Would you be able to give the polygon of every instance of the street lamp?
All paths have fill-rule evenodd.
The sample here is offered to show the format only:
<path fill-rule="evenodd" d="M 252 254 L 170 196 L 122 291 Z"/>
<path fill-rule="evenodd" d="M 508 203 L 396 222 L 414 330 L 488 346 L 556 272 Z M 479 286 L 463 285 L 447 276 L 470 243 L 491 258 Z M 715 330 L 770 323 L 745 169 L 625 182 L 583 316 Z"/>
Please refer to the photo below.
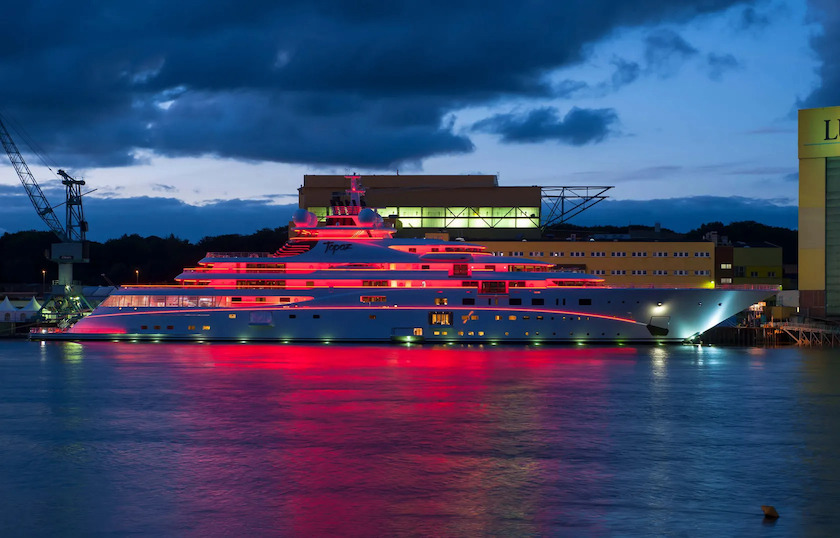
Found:
<path fill-rule="evenodd" d="M 135 272 L 136 280 L 136 284 L 139 284 L 139 269 L 136 269 Z"/>
<path fill-rule="evenodd" d="M 46 270 L 42 270 L 42 297 L 45 296 L 46 292 L 46 287 L 45 283 L 46 275 Z"/>

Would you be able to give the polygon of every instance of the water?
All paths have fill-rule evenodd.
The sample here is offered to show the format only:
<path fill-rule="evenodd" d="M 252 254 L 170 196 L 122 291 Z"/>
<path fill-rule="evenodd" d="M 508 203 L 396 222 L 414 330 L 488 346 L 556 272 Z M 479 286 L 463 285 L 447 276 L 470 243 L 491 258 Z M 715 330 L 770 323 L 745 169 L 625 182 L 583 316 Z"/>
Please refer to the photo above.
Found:
<path fill-rule="evenodd" d="M 335 535 L 373 536 L 383 535 L 672 535 L 676 536 L 831 535 L 840 531 L 835 502 L 840 499 L 840 352 L 828 350 L 649 347 L 440 348 L 96 343 L 36 343 L 0 340 L 0 536 L 154 535 L 159 536 Z M 763 520 L 759 506 L 772 503 L 783 516 L 774 524 Z"/>

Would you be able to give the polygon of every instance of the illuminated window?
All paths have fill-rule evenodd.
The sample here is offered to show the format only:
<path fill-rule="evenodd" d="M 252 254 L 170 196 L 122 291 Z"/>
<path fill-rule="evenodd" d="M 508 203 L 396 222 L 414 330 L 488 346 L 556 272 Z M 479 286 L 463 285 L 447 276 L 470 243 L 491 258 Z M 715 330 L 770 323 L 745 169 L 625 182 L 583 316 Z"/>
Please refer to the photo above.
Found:
<path fill-rule="evenodd" d="M 374 320 L 376 319 L 376 315 L 369 315 L 369 319 Z"/>
<path fill-rule="evenodd" d="M 484 331 L 479 331 L 478 334 L 480 336 L 484 336 L 485 332 L 484 334 Z"/>
<path fill-rule="evenodd" d="M 513 315 L 509 315 L 508 318 L 510 320 L 516 320 L 517 318 L 517 316 Z"/>
<path fill-rule="evenodd" d="M 463 336 L 464 335 L 464 331 L 459 331 L 458 334 L 459 336 Z"/>
<path fill-rule="evenodd" d="M 474 321 L 479 319 L 477 315 L 473 315 L 469 318 Z"/>
<path fill-rule="evenodd" d="M 474 336 L 475 332 L 474 334 L 474 331 L 471 331 L 469 332 L 468 333 L 469 336 Z"/>
<path fill-rule="evenodd" d="M 501 320 L 501 316 L 500 315 L 496 315 L 495 318 L 496 321 Z"/>
<path fill-rule="evenodd" d="M 228 317 L 231 319 L 235 319 L 236 318 L 236 314 L 234 313 L 230 313 Z"/>
<path fill-rule="evenodd" d="M 423 329 L 421 328 L 414 328 L 413 332 L 414 336 L 422 336 L 423 334 Z"/>
<path fill-rule="evenodd" d="M 208 325 L 204 325 L 201 330 L 208 331 L 210 330 L 210 326 Z"/>
<path fill-rule="evenodd" d="M 435 305 L 447 305 L 448 303 L 448 298 L 442 297 L 437 297 L 439 298 L 435 298 Z"/>
<path fill-rule="evenodd" d="M 543 320 L 545 318 L 541 315 L 539 315 L 535 317 L 537 318 L 535 319 L 539 320 Z"/>
<path fill-rule="evenodd" d="M 530 316 L 526 315 L 521 318 L 524 320 L 529 320 L 530 318 Z"/>
<path fill-rule="evenodd" d="M 730 263 L 721 263 L 720 265 L 720 269 L 732 269 L 732 264 Z"/>
<path fill-rule="evenodd" d="M 452 325 L 453 312 L 429 312 L 429 325 Z"/>
<path fill-rule="evenodd" d="M 192 331 L 196 329 L 196 326 L 194 325 L 189 325 L 188 328 L 189 331 Z"/>
<path fill-rule="evenodd" d="M 360 296 L 360 302 L 365 303 L 382 303 L 386 302 L 386 296 Z"/>

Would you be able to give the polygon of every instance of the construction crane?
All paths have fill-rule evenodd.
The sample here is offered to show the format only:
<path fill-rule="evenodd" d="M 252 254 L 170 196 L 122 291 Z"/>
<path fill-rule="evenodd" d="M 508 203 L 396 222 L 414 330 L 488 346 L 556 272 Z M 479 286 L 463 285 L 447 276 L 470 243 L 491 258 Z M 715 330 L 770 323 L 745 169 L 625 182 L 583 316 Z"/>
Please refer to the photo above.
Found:
<path fill-rule="evenodd" d="M 86 240 L 88 225 L 84 218 L 81 188 L 86 181 L 75 179 L 60 168 L 57 173 L 62 178 L 61 182 L 66 188 L 66 200 L 57 206 L 51 206 L 8 131 L 0 114 L 0 142 L 7 153 L 8 157 L 38 214 L 60 241 L 51 245 L 50 260 L 58 264 L 58 278 L 53 287 L 54 308 L 65 316 L 80 312 L 87 306 L 81 294 L 78 284 L 73 281 L 73 265 L 77 263 L 89 263 L 89 244 Z M 63 225 L 54 209 L 61 205 L 65 205 L 65 221 Z"/>

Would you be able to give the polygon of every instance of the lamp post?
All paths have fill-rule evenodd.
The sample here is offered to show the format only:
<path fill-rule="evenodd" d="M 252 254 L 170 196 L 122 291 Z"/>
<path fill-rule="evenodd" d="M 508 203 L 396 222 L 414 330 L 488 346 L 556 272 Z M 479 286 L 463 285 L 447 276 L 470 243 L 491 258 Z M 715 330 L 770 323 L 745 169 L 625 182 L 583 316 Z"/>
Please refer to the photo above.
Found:
<path fill-rule="evenodd" d="M 139 284 L 139 269 L 136 269 L 135 272 L 136 280 L 136 284 Z"/>
<path fill-rule="evenodd" d="M 42 269 L 42 297 L 45 296 L 46 292 L 46 287 L 45 283 L 46 277 L 46 270 Z"/>

